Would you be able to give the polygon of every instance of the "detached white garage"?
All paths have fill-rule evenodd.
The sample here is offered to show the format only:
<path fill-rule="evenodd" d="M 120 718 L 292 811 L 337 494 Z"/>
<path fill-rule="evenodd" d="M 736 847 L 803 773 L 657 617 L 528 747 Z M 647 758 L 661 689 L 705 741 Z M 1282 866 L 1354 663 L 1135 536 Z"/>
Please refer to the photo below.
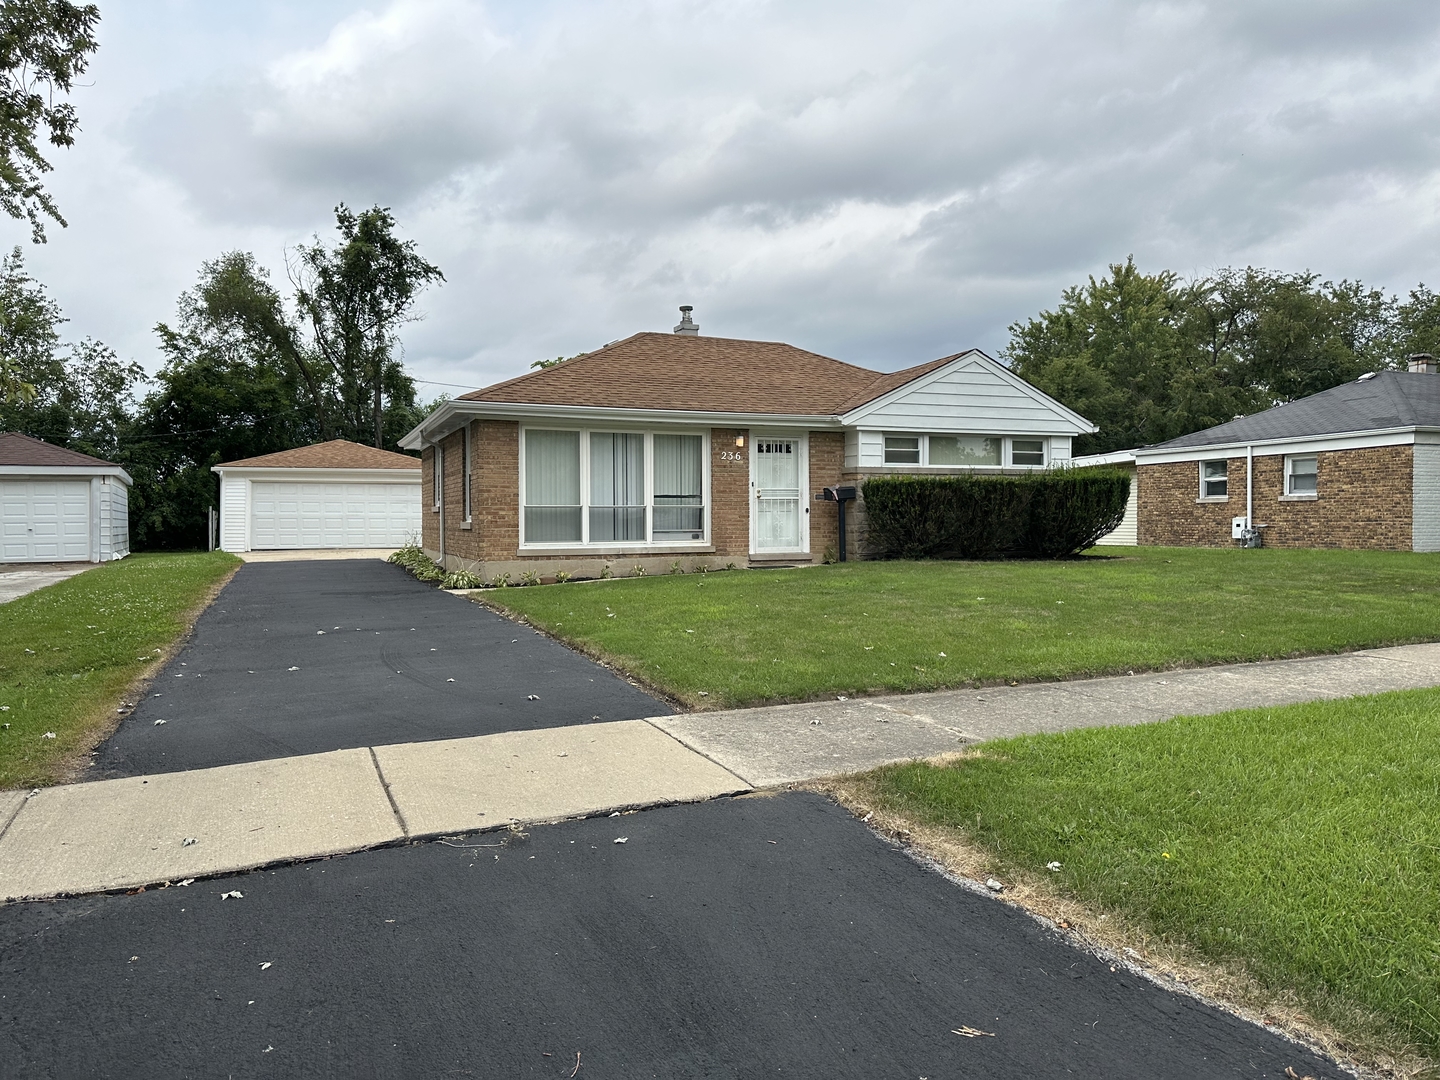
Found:
<path fill-rule="evenodd" d="M 0 563 L 105 562 L 129 555 L 128 498 L 131 478 L 121 466 L 17 433 L 0 432 Z"/>
<path fill-rule="evenodd" d="M 393 549 L 419 537 L 421 518 L 420 459 L 342 440 L 334 441 L 217 465 L 212 468 L 220 477 L 220 547 L 227 551 L 323 549 Z"/>

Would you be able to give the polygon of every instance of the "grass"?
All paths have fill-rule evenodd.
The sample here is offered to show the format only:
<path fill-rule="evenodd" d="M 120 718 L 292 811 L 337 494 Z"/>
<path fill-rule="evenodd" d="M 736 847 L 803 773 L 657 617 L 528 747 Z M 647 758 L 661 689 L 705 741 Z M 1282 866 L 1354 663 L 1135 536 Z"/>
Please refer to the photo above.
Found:
<path fill-rule="evenodd" d="M 943 765 L 919 763 L 884 768 L 863 778 L 880 806 L 920 823 L 957 829 L 1011 867 L 1043 876 L 1087 904 L 1121 913 L 1163 939 L 1184 944 L 1208 960 L 1238 964 L 1267 987 L 1292 992 L 1319 1018 L 1363 1043 L 1366 1017 L 1377 1018 L 1434 1058 L 1440 1057 L 1440 711 L 1440 690 L 1424 690 L 1173 720 L 1153 725 L 1027 737 L 988 744 L 976 755 Z M 1045 875 L 1051 860 L 1062 864 L 1060 873 Z"/>
<path fill-rule="evenodd" d="M 194 610 L 239 562 L 233 556 L 218 553 L 140 554 L 96 568 L 0 606 L 0 721 L 9 726 L 0 729 L 0 788 L 52 783 L 61 778 L 69 761 L 95 743 L 114 722 L 118 698 L 187 629 Z"/>
<path fill-rule="evenodd" d="M 984 683 L 1053 679 L 1289 656 L 1440 638 L 1440 555 L 1344 551 L 1135 548 L 1118 557 L 1046 562 L 862 562 L 811 568 L 653 577 L 495 591 L 485 598 L 695 707 L 729 707 L 848 694 L 917 691 Z"/>

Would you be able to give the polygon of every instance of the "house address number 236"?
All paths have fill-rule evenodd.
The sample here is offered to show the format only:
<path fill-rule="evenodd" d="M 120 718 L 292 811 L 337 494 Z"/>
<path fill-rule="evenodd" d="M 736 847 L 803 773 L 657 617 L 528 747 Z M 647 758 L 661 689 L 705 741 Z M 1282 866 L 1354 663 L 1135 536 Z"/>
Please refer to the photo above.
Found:
<path fill-rule="evenodd" d="M 720 454 L 720 460 L 728 460 L 739 461 L 743 459 L 743 454 L 738 451 L 722 451 Z"/>

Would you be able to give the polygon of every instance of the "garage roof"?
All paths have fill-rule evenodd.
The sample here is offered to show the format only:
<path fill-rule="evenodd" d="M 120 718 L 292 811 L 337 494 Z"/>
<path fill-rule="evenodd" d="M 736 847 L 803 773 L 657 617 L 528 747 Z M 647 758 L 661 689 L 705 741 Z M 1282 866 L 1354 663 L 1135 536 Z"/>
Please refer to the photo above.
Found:
<path fill-rule="evenodd" d="M 220 463 L 215 468 L 257 467 L 262 468 L 332 469 L 373 469 L 420 470 L 420 459 L 336 438 L 327 442 L 250 458 Z"/>
<path fill-rule="evenodd" d="M 97 466 L 107 469 L 114 469 L 118 467 L 113 463 L 55 445 L 36 438 L 14 432 L 0 432 L 0 466 L 47 467 L 60 467 L 71 468 L 89 466 Z"/>

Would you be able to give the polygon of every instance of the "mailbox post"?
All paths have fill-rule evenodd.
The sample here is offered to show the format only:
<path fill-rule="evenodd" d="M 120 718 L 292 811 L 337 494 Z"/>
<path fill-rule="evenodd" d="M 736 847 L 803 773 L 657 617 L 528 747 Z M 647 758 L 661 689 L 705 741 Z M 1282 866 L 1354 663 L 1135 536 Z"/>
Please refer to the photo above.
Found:
<path fill-rule="evenodd" d="M 830 501 L 838 503 L 838 559 L 841 563 L 847 560 L 846 527 L 846 502 L 855 500 L 857 491 L 854 486 L 825 487 L 818 497 L 818 501 Z"/>

